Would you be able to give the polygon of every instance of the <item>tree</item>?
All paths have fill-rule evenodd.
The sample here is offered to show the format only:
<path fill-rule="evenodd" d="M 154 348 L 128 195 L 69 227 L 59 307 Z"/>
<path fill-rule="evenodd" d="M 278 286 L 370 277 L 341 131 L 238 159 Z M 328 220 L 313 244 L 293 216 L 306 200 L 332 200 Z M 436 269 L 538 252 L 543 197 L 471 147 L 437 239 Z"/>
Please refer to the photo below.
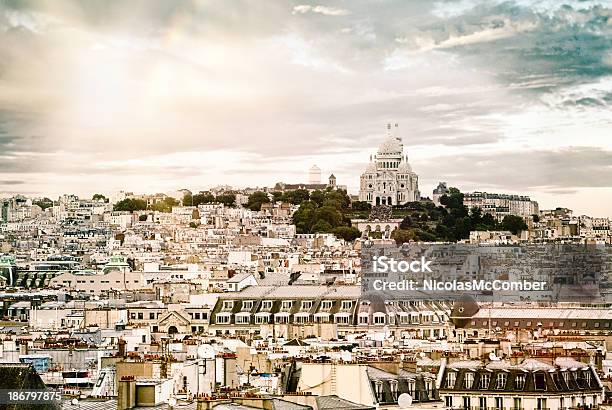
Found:
<path fill-rule="evenodd" d="M 199 194 L 193 195 L 192 201 L 191 205 L 196 206 L 206 203 L 212 203 L 216 201 L 215 196 L 210 193 L 204 193 L 200 192 Z"/>
<path fill-rule="evenodd" d="M 247 207 L 254 211 L 260 211 L 263 203 L 269 203 L 270 199 L 266 193 L 261 191 L 256 191 L 248 197 Z"/>
<path fill-rule="evenodd" d="M 406 230 L 412 227 L 413 226 L 413 222 L 411 217 L 410 216 L 406 216 L 402 221 L 400 224 L 399 228 L 403 230 Z"/>
<path fill-rule="evenodd" d="M 127 211 L 134 212 L 132 211 L 147 210 L 147 205 L 146 201 L 139 199 L 131 198 L 127 198 L 123 200 L 116 203 L 113 208 L 114 211 Z"/>
<path fill-rule="evenodd" d="M 328 222 L 324 220 L 317 220 L 317 222 L 312 226 L 311 231 L 313 233 L 323 233 L 330 232 L 332 229 L 332 225 Z"/>
<path fill-rule="evenodd" d="M 235 205 L 236 195 L 234 194 L 229 193 L 225 194 L 222 194 L 217 196 L 215 201 L 223 204 L 228 207 L 234 207 Z"/>
<path fill-rule="evenodd" d="M 92 198 L 93 201 L 98 201 L 102 200 L 104 202 L 108 202 L 108 200 L 104 195 L 100 194 L 94 194 Z"/>
<path fill-rule="evenodd" d="M 372 207 L 370 203 L 365 201 L 354 201 L 356 202 L 352 202 L 351 206 L 353 210 L 358 211 L 370 211 Z"/>
<path fill-rule="evenodd" d="M 53 206 L 53 201 L 50 199 L 46 197 L 39 200 L 33 202 L 33 204 L 38 206 L 43 210 L 50 208 Z"/>
<path fill-rule="evenodd" d="M 395 229 L 391 234 L 391 238 L 395 240 L 396 244 L 400 245 L 401 244 L 415 240 L 415 236 L 413 231 L 411 230 L 399 229 Z"/>
<path fill-rule="evenodd" d="M 348 226 L 340 226 L 333 229 L 332 232 L 336 237 L 344 239 L 346 241 L 353 241 L 361 236 L 361 232 L 357 228 Z"/>
<path fill-rule="evenodd" d="M 163 212 L 168 213 L 172 211 L 172 207 L 180 205 L 178 201 L 171 197 L 167 197 L 160 201 L 159 201 L 150 206 L 150 209 L 154 211 Z"/>
<path fill-rule="evenodd" d="M 141 214 L 139 217 L 139 221 L 147 221 L 148 217 L 148 215 L 146 214 Z"/>
<path fill-rule="evenodd" d="M 283 193 L 284 192 L 279 191 L 275 191 L 273 192 L 272 193 L 273 197 L 273 201 L 275 202 L 282 201 Z"/>
<path fill-rule="evenodd" d="M 324 192 L 320 190 L 314 190 L 310 195 L 310 200 L 316 203 L 318 207 L 319 206 L 322 206 L 325 200 L 326 196 Z"/>
<path fill-rule="evenodd" d="M 522 217 L 514 215 L 508 215 L 504 217 L 504 218 L 501 224 L 502 229 L 509 231 L 516 235 L 520 231 L 528 229 L 528 227 Z"/>
<path fill-rule="evenodd" d="M 304 189 L 297 189 L 295 190 L 287 191 L 283 193 L 282 200 L 286 202 L 289 202 L 293 204 L 298 205 L 305 201 L 308 201 L 310 197 L 308 190 Z"/>

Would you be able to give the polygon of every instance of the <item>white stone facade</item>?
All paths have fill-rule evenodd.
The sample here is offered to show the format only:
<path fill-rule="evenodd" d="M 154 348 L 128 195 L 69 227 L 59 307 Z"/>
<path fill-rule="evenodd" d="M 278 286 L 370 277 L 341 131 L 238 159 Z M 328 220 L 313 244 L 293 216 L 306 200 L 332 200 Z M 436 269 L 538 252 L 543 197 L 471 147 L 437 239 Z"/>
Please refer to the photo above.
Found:
<path fill-rule="evenodd" d="M 409 202 L 418 201 L 420 197 L 417 174 L 413 172 L 406 155 L 404 156 L 401 138 L 389 135 L 385 141 L 381 144 L 376 155 L 370 158 L 370 162 L 360 179 L 360 187 L 359 200 L 371 203 L 373 205 L 401 205 Z"/>

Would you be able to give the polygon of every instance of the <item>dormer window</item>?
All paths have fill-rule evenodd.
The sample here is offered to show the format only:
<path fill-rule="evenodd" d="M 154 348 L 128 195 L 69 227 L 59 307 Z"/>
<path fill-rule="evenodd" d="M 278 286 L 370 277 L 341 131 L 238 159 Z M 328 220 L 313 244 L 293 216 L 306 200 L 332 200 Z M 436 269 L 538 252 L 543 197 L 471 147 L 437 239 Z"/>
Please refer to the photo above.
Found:
<path fill-rule="evenodd" d="M 391 392 L 392 397 L 394 401 L 396 401 L 398 397 L 398 380 L 389 380 L 389 385 Z"/>
<path fill-rule="evenodd" d="M 321 309 L 326 310 L 330 310 L 332 307 L 333 302 L 328 300 L 321 302 Z"/>
<path fill-rule="evenodd" d="M 517 375 L 515 381 L 515 385 L 516 389 L 521 390 L 525 389 L 524 388 L 525 382 L 525 375 Z"/>
<path fill-rule="evenodd" d="M 273 302 L 270 300 L 266 300 L 262 302 L 262 309 L 266 310 L 270 310 L 272 308 Z"/>
<path fill-rule="evenodd" d="M 565 383 L 569 388 L 570 377 L 570 373 L 567 371 L 563 373 L 563 378 L 565 382 Z"/>
<path fill-rule="evenodd" d="M 587 387 L 590 386 L 591 382 L 591 375 L 590 371 L 586 370 L 583 374 L 585 382 L 586 382 Z"/>
<path fill-rule="evenodd" d="M 243 301 L 242 308 L 246 310 L 248 309 L 249 310 L 253 308 L 253 301 Z"/>
<path fill-rule="evenodd" d="M 541 372 L 535 374 L 535 390 L 546 390 L 546 383 L 545 374 Z"/>
<path fill-rule="evenodd" d="M 507 374 L 505 373 L 500 373 L 497 375 L 496 382 L 496 389 L 504 389 L 506 385 L 507 379 Z"/>
<path fill-rule="evenodd" d="M 469 372 L 465 374 L 464 381 L 464 385 L 466 389 L 471 389 L 473 385 L 474 379 L 474 374 L 475 373 Z"/>
<path fill-rule="evenodd" d="M 313 301 L 302 301 L 302 308 L 303 310 L 307 310 L 311 309 L 313 305 Z"/>
<path fill-rule="evenodd" d="M 379 402 L 381 402 L 383 398 L 383 382 L 379 380 L 376 380 L 375 383 L 376 395 Z"/>
<path fill-rule="evenodd" d="M 282 301 L 282 309 L 288 310 L 289 308 L 290 310 L 293 304 L 293 301 Z"/>
<path fill-rule="evenodd" d="M 352 301 L 342 301 L 341 309 L 344 310 L 348 310 L 352 308 Z"/>
<path fill-rule="evenodd" d="M 231 310 L 233 307 L 234 302 L 232 301 L 223 301 L 223 309 L 226 310 Z"/>
<path fill-rule="evenodd" d="M 482 389 L 488 389 L 490 382 L 490 375 L 487 373 L 485 373 L 480 376 L 479 388 Z"/>
<path fill-rule="evenodd" d="M 454 372 L 449 372 L 448 374 L 447 372 L 446 387 L 449 389 L 453 389 L 455 385 L 456 379 L 456 373 Z"/>

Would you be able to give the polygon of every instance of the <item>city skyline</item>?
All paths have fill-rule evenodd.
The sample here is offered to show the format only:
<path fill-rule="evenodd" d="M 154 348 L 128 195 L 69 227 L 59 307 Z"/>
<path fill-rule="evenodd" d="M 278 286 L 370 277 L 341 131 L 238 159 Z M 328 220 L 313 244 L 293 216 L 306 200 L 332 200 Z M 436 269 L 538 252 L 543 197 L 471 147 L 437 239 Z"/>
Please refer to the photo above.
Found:
<path fill-rule="evenodd" d="M 608 112 L 612 96 L 612 14 L 605 1 L 465 1 L 382 2 L 375 8 L 368 2 L 271 2 L 261 5 L 233 2 L 106 2 L 85 4 L 67 1 L 43 5 L 0 1 L 0 196 L 110 193 L 114 191 L 161 192 L 183 188 L 198 190 L 220 185 L 273 187 L 276 182 L 307 182 L 307 170 L 313 163 L 322 167 L 324 180 L 332 172 L 353 195 L 358 192 L 359 176 L 369 157 L 386 136 L 386 123 L 399 123 L 398 130 L 425 197 L 441 180 L 466 191 L 479 190 L 530 195 L 542 208 L 569 207 L 579 214 L 611 217 L 612 142 L 607 138 L 612 121 Z"/>

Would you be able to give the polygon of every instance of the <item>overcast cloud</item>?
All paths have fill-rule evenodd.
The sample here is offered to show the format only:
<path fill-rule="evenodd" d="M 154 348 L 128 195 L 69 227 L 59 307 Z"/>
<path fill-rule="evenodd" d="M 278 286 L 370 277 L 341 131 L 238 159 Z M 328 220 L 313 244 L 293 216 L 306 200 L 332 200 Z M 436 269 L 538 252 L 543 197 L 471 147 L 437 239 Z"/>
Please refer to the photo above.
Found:
<path fill-rule="evenodd" d="M 414 170 L 420 175 L 422 193 L 428 196 L 438 180 L 465 190 L 481 189 L 531 194 L 543 207 L 568 206 L 579 212 L 612 217 L 612 138 L 612 7 L 610 1 L 498 1 L 283 1 L 82 1 L 24 2 L 0 0 L 0 194 L 109 193 L 123 188 L 139 192 L 162 192 L 184 187 L 199 190 L 223 183 L 238 186 L 273 186 L 277 181 L 297 182 L 306 180 L 306 171 L 314 162 L 356 194 L 359 175 L 385 135 L 385 123 L 397 123 Z"/>

